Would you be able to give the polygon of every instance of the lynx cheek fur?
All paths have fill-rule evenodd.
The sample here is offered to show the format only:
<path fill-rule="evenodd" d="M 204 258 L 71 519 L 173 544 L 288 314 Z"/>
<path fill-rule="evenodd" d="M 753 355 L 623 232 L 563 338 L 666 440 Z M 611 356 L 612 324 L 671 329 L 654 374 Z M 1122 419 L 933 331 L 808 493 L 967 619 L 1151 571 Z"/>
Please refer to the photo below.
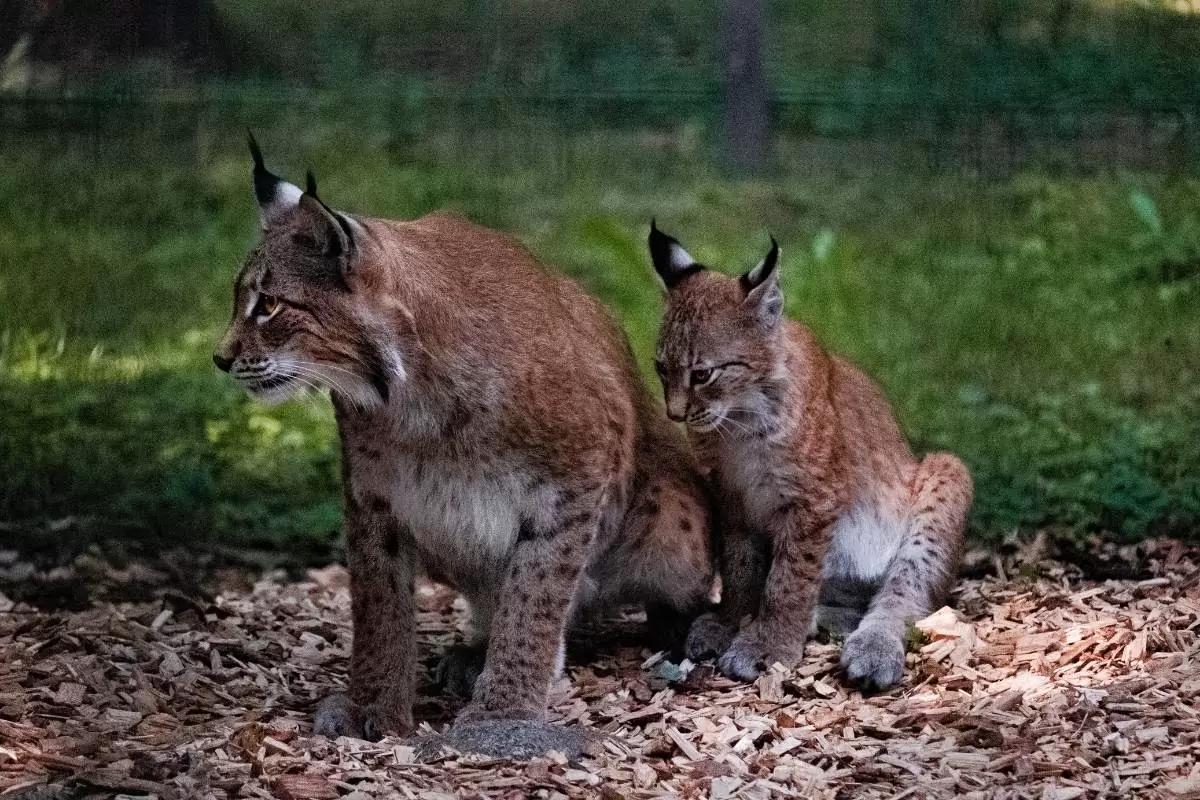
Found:
<path fill-rule="evenodd" d="M 671 418 L 685 422 L 703 467 L 711 473 L 721 520 L 723 598 L 719 610 L 699 618 L 689 634 L 688 652 L 694 658 L 717 654 L 719 668 L 729 677 L 750 680 L 775 661 L 791 667 L 801 658 L 805 639 L 815 624 L 847 634 L 841 662 L 850 678 L 884 687 L 899 681 L 904 669 L 906 623 L 927 613 L 953 579 L 973 490 L 965 464 L 950 454 L 932 454 L 917 462 L 900 431 L 886 397 L 866 375 L 845 360 L 827 354 L 804 325 L 784 319 L 776 243 L 758 266 L 736 279 L 703 269 L 674 239 L 652 227 L 649 244 L 654 264 L 669 290 L 656 358 Z"/>
<path fill-rule="evenodd" d="M 457 722 L 542 719 L 549 685 L 561 666 L 565 627 L 572 612 L 610 601 L 644 601 L 652 612 L 697 613 L 711 588 L 708 503 L 685 443 L 662 414 L 641 382 L 626 339 L 602 307 L 571 281 L 546 271 L 514 240 L 442 212 L 409 223 L 353 216 L 332 210 L 318 199 L 311 173 L 306 192 L 270 174 L 251 139 L 264 235 L 236 280 L 233 320 L 213 360 L 252 393 L 267 400 L 281 400 L 305 385 L 330 388 L 341 441 L 353 632 L 348 696 L 330 697 L 318 710 L 314 728 L 328 735 L 374 736 L 411 727 L 416 666 L 413 584 L 417 569 L 465 593 L 472 611 L 469 647 L 452 652 L 445 672 L 465 676 L 478 664 L 472 699 Z"/>

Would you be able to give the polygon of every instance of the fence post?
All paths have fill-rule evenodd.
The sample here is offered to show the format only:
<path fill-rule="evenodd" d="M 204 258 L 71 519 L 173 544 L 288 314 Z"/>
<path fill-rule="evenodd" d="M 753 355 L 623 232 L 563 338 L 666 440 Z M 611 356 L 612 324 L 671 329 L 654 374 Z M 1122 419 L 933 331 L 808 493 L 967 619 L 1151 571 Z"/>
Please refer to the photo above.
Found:
<path fill-rule="evenodd" d="M 764 59 L 765 0 L 725 0 L 722 23 L 722 41 L 725 77 L 725 154 L 727 164 L 738 172 L 753 173 L 761 171 L 765 162 L 769 123 L 768 90 Z"/>

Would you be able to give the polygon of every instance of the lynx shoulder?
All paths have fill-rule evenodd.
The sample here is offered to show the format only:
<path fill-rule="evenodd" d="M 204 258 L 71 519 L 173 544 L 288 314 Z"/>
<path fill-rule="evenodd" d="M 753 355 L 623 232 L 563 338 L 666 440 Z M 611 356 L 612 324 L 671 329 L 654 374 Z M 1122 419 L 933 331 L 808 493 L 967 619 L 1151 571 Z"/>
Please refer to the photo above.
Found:
<path fill-rule="evenodd" d="M 890 405 L 880 388 L 850 362 L 826 353 L 806 326 L 784 318 L 777 243 L 756 267 L 735 279 L 699 266 L 678 242 L 652 226 L 650 248 L 655 268 L 669 289 L 656 354 L 670 418 L 684 422 L 704 466 L 713 476 L 720 518 L 723 595 L 720 610 L 696 620 L 687 645 L 692 657 L 717 656 L 720 669 L 731 677 L 750 680 L 775 661 L 791 666 L 802 656 L 805 639 L 815 624 L 846 634 L 842 661 L 848 677 L 883 687 L 903 677 L 906 624 L 928 613 L 953 579 L 972 496 L 972 479 L 961 460 L 944 452 L 916 459 L 900 431 Z"/>
<path fill-rule="evenodd" d="M 411 727 L 416 664 L 413 581 L 420 570 L 464 593 L 472 615 L 466 641 L 450 653 L 440 673 L 472 697 L 457 724 L 488 719 L 541 721 L 550 682 L 562 665 L 565 629 L 572 615 L 605 602 L 644 601 L 656 619 L 693 615 L 706 601 L 711 580 L 708 504 L 685 441 L 671 427 L 642 384 L 626 339 L 602 306 L 573 282 L 542 267 L 515 240 L 442 212 L 404 223 L 337 212 L 319 199 L 312 176 L 305 191 L 268 172 L 253 141 L 254 183 L 264 230 L 235 283 L 233 320 L 213 359 L 253 396 L 279 401 L 308 385 L 331 390 L 341 443 L 353 634 L 348 695 L 331 698 L 318 711 L 315 728 L 329 735 L 371 736 Z"/>

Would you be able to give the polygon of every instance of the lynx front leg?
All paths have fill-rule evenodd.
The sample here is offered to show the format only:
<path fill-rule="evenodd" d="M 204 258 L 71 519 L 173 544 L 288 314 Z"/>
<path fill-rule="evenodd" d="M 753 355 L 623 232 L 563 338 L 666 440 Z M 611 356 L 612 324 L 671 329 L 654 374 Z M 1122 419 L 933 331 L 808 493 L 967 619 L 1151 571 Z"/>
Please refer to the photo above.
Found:
<path fill-rule="evenodd" d="M 906 628 L 909 623 L 929 613 L 937 599 L 947 590 L 956 570 L 966 519 L 972 496 L 972 483 L 966 468 L 958 458 L 945 454 L 934 454 L 927 457 L 918 468 L 912 493 L 911 526 L 899 551 L 889 566 L 883 582 L 860 625 L 846 641 L 841 661 L 849 678 L 882 688 L 899 682 L 904 672 Z"/>
<path fill-rule="evenodd" d="M 829 515 L 817 516 L 793 503 L 778 510 L 768 527 L 772 549 L 772 556 L 756 618 L 741 629 L 724 655 L 718 660 L 718 667 L 728 677 L 743 680 L 753 680 L 775 661 L 792 667 L 802 656 L 820 584 L 821 569 L 832 533 L 833 520 Z"/>
<path fill-rule="evenodd" d="M 575 594 L 600 519 L 594 500 L 584 508 L 568 512 L 559 531 L 539 531 L 524 525 L 515 547 L 492 626 L 484 668 L 475 685 L 472 702 L 463 713 L 462 720 L 495 719 L 543 719 L 550 684 L 558 670 L 565 630 Z"/>
<path fill-rule="evenodd" d="M 370 495 L 361 506 L 351 497 L 347 503 L 348 566 L 350 572 L 353 634 L 349 694 L 329 696 L 317 709 L 313 730 L 331 737 L 344 735 L 375 740 L 388 731 L 402 731 L 412 727 L 412 707 L 415 689 L 415 607 L 414 593 L 415 545 L 411 532 L 394 518 L 385 499 Z"/>
<path fill-rule="evenodd" d="M 543 723 L 549 686 L 561 667 L 565 630 L 606 500 L 606 491 L 594 490 L 564 503 L 553 525 L 522 524 L 493 620 L 484 669 L 476 681 L 472 700 L 444 739 L 451 747 L 518 759 L 549 749 L 578 753 L 581 741 L 578 731 Z"/>

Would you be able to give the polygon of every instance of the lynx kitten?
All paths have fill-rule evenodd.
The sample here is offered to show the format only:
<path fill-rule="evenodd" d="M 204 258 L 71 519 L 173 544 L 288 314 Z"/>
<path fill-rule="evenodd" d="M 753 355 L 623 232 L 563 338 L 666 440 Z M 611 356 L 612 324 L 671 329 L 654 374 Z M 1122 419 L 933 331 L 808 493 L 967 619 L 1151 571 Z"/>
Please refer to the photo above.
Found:
<path fill-rule="evenodd" d="M 847 634 L 841 662 L 850 678 L 883 687 L 897 682 L 904 672 L 906 624 L 928 612 L 953 579 L 972 493 L 970 474 L 959 458 L 941 453 L 915 459 L 881 390 L 850 362 L 825 352 L 805 325 L 784 319 L 776 243 L 761 264 L 735 279 L 699 266 L 677 241 L 652 227 L 649 242 L 654 266 L 669 290 L 656 361 L 671 419 L 684 422 L 702 465 L 712 480 L 720 519 L 723 596 L 719 609 L 696 620 L 686 646 L 693 659 L 715 654 L 723 674 L 748 681 L 776 661 L 791 667 L 802 657 L 805 639 L 816 624 Z"/>

